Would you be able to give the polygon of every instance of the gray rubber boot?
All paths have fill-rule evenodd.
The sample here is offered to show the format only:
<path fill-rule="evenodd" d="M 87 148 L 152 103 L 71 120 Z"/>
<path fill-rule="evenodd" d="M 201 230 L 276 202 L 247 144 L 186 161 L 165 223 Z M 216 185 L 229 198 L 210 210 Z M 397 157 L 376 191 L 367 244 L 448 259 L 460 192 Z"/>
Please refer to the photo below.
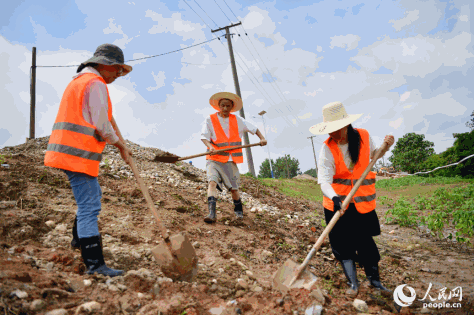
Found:
<path fill-rule="evenodd" d="M 341 263 L 345 275 L 349 282 L 350 288 L 346 290 L 346 294 L 350 296 L 355 296 L 358 294 L 359 284 L 357 279 L 357 275 L 356 266 L 354 261 L 349 259 L 350 260 L 342 260 Z"/>
<path fill-rule="evenodd" d="M 209 223 L 215 223 L 216 221 L 216 204 L 217 200 L 216 198 L 211 196 L 212 197 L 208 197 L 208 203 L 209 213 L 207 217 L 205 219 L 204 217 L 204 222 Z"/>

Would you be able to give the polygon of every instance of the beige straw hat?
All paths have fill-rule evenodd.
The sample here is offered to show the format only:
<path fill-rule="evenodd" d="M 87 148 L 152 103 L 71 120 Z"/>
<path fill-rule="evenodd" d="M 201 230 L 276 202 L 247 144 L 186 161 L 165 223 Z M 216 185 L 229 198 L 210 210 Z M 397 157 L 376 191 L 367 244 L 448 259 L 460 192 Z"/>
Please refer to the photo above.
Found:
<path fill-rule="evenodd" d="M 342 103 L 340 102 L 333 102 L 324 106 L 322 110 L 323 112 L 323 122 L 313 126 L 309 129 L 311 133 L 317 135 L 328 134 L 336 131 L 350 124 L 362 116 L 361 114 L 348 115 Z"/>
<path fill-rule="evenodd" d="M 233 93 L 227 92 L 220 92 L 211 96 L 209 102 L 212 107 L 218 111 L 220 111 L 219 105 L 219 101 L 222 99 L 229 99 L 233 101 L 234 105 L 234 106 L 231 111 L 231 112 L 235 112 L 240 110 L 243 106 L 243 103 L 241 98 L 237 95 Z"/>

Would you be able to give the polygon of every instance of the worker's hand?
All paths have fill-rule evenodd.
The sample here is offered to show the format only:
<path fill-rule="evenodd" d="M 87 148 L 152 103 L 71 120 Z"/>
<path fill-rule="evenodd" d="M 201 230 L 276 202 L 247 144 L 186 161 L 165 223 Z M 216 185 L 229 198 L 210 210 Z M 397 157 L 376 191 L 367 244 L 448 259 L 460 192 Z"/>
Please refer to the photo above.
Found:
<path fill-rule="evenodd" d="M 341 200 L 339 196 L 336 196 L 332 198 L 332 200 L 334 204 L 334 212 L 339 211 L 341 212 L 341 215 L 343 215 L 345 211 L 345 209 L 342 209 L 342 204 Z"/>
<path fill-rule="evenodd" d="M 133 154 L 131 150 L 130 151 L 126 145 L 119 147 L 119 150 L 122 158 L 129 166 L 131 162 L 131 158 Z"/>
<path fill-rule="evenodd" d="M 267 140 L 265 139 L 261 139 L 260 141 L 260 145 L 263 146 L 265 146 L 267 144 Z"/>
<path fill-rule="evenodd" d="M 214 147 L 208 147 L 209 151 L 210 156 L 211 155 L 215 154 L 215 150 L 216 151 Z"/>
<path fill-rule="evenodd" d="M 387 143 L 388 147 L 391 147 L 394 143 L 395 142 L 394 137 L 393 135 L 387 135 L 386 137 L 385 135 L 384 142 Z"/>

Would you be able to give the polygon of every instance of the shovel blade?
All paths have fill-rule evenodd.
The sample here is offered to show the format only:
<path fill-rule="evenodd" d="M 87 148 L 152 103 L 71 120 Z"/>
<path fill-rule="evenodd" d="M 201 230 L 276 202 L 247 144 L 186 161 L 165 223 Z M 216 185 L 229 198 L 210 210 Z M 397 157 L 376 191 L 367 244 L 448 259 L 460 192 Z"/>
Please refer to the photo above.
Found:
<path fill-rule="evenodd" d="M 297 272 L 299 265 L 290 259 L 289 259 L 274 273 L 272 284 L 273 284 L 273 288 L 279 290 L 283 293 L 285 293 L 294 288 L 304 288 L 310 290 L 317 281 L 318 279 L 317 277 L 305 268 L 301 275 L 293 284 L 290 289 L 289 284 Z"/>
<path fill-rule="evenodd" d="M 171 247 L 176 255 L 177 256 L 173 256 L 167 244 L 163 241 L 159 245 L 152 249 L 152 253 L 155 259 L 160 266 L 164 275 L 174 280 L 190 282 L 194 281 L 195 277 L 197 274 L 197 264 L 198 260 L 194 248 L 186 235 L 182 233 L 179 233 L 170 237 Z"/>
<path fill-rule="evenodd" d="M 162 156 L 156 155 L 153 161 L 157 162 L 170 163 L 174 163 L 178 161 L 179 159 L 179 157 L 177 156 Z"/>

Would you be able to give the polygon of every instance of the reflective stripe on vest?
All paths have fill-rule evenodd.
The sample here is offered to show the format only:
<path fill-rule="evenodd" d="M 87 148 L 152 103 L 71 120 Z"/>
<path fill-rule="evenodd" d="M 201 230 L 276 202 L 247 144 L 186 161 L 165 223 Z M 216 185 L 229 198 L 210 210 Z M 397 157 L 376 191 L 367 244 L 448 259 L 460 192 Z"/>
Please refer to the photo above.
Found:
<path fill-rule="evenodd" d="M 229 116 L 229 137 L 227 137 L 221 125 L 218 116 L 218 112 L 210 116 L 213 128 L 216 136 L 216 140 L 210 143 L 216 150 L 221 150 L 229 147 L 233 147 L 242 145 L 242 141 L 239 135 L 237 117 L 231 113 Z M 205 159 L 217 161 L 223 163 L 228 162 L 230 157 L 232 157 L 232 161 L 237 164 L 243 163 L 243 155 L 241 147 L 240 149 L 236 149 L 205 156 L 207 157 Z"/>
<path fill-rule="evenodd" d="M 102 158 L 102 153 L 106 143 L 104 139 L 99 135 L 95 126 L 85 121 L 82 114 L 82 108 L 85 91 L 93 80 L 98 80 L 106 84 L 102 77 L 92 73 L 86 73 L 74 79 L 68 84 L 61 100 L 58 112 L 49 141 L 44 162 L 46 166 L 82 173 L 92 176 L 97 177 L 99 172 L 99 164 Z M 112 104 L 108 96 L 108 120 L 111 121 L 112 117 Z"/>
<path fill-rule="evenodd" d="M 52 151 L 67 154 L 86 159 L 100 162 L 102 159 L 102 154 L 83 150 L 73 147 L 65 145 L 57 144 L 51 143 L 53 144 L 48 144 L 47 149 L 47 151 Z"/>
<path fill-rule="evenodd" d="M 354 167 L 353 172 L 350 172 L 344 162 L 342 154 L 337 144 L 333 141 L 329 142 L 330 137 L 324 142 L 330 149 L 336 165 L 336 172 L 334 176 L 332 186 L 336 193 L 343 202 L 347 197 L 351 190 L 367 167 L 370 161 L 370 140 L 368 132 L 364 129 L 358 129 L 361 139 L 358 162 Z M 376 205 L 375 178 L 375 172 L 369 172 L 367 176 L 362 182 L 351 202 L 354 202 L 357 211 L 361 213 L 367 213 L 375 209 Z M 332 211 L 334 206 L 332 200 L 325 195 L 323 195 L 323 207 Z"/>
<path fill-rule="evenodd" d="M 86 135 L 93 136 L 97 141 L 101 142 L 105 142 L 105 141 L 98 133 L 96 129 L 90 127 L 78 125 L 73 123 L 61 122 L 53 124 L 53 131 L 56 130 L 67 130 L 79 133 Z"/>

